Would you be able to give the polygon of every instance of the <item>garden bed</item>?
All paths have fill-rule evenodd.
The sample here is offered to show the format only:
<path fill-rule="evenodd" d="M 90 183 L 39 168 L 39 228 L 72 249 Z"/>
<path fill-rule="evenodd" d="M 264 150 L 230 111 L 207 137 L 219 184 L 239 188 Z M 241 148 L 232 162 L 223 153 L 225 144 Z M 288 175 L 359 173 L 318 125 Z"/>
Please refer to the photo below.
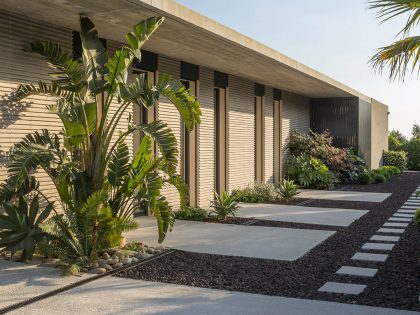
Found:
<path fill-rule="evenodd" d="M 336 233 L 300 259 L 290 262 L 262 259 L 203 254 L 177 251 L 160 259 L 158 263 L 144 265 L 116 274 L 120 277 L 156 281 L 227 290 L 302 298 L 330 300 L 340 302 L 362 304 L 420 311 L 418 299 L 420 272 L 419 263 L 420 244 L 418 240 L 420 236 L 420 230 L 411 225 L 391 252 L 387 261 L 382 264 L 375 264 L 380 269 L 376 276 L 370 279 L 357 278 L 358 282 L 368 284 L 367 289 L 358 296 L 339 295 L 317 292 L 324 282 L 338 280 L 345 281 L 346 277 L 333 274 L 343 265 L 357 265 L 350 259 L 388 218 L 405 202 L 420 183 L 420 173 L 405 173 L 393 178 L 387 183 L 368 186 L 376 187 L 378 192 L 392 192 L 392 196 L 381 203 L 360 203 L 362 208 L 371 210 L 363 218 L 356 221 L 346 228 L 335 229 Z M 334 208 L 342 203 L 334 201 Z M 308 205 L 316 205 L 316 201 Z M 347 209 L 349 204 L 345 202 Z"/>

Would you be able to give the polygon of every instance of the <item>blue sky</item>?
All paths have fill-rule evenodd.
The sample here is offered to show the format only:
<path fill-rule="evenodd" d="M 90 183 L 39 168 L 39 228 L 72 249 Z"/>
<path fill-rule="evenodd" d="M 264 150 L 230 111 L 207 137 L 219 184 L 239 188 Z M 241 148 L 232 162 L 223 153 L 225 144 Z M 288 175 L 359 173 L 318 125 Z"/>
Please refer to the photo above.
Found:
<path fill-rule="evenodd" d="M 367 63 L 375 49 L 391 43 L 404 23 L 403 18 L 380 25 L 373 10 L 367 10 L 367 2 L 362 0 L 302 0 L 298 1 L 266 0 L 176 0 L 180 3 L 252 38 L 277 50 L 282 53 L 358 90 L 390 106 L 389 129 L 398 129 L 409 137 L 413 123 L 420 123 L 420 79 L 416 76 L 407 78 L 404 83 L 389 82 L 386 73 L 382 75 L 375 74 Z"/>

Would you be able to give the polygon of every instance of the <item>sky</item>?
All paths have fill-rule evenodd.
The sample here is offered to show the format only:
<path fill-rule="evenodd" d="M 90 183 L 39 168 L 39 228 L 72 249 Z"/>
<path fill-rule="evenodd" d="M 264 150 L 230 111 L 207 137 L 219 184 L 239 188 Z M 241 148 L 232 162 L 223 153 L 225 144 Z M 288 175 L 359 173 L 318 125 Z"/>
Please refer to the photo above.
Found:
<path fill-rule="evenodd" d="M 404 24 L 406 17 L 402 17 L 380 25 L 375 11 L 367 9 L 367 0 L 303 0 L 295 1 L 271 0 L 176 0 L 180 3 L 260 42 L 359 91 L 384 103 L 389 106 L 389 130 L 397 129 L 407 136 L 411 136 L 412 124 L 420 124 L 420 77 L 409 75 L 404 82 L 390 82 L 386 72 L 381 75 L 374 72 L 368 63 L 377 48 L 390 44 L 397 39 L 396 35 Z"/>

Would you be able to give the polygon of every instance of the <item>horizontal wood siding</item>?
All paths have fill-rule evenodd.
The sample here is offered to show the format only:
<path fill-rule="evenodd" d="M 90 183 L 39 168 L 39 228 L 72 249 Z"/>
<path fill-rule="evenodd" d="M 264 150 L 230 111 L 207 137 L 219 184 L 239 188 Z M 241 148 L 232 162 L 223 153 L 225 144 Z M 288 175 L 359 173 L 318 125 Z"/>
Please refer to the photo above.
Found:
<path fill-rule="evenodd" d="M 255 176 L 255 126 L 254 83 L 250 81 L 234 76 L 230 76 L 229 81 L 228 118 L 228 146 L 229 150 L 228 157 L 228 189 L 242 188 L 249 184 L 254 182 Z"/>
<path fill-rule="evenodd" d="M 291 131 L 296 130 L 303 132 L 309 131 L 310 125 L 310 102 L 309 98 L 288 92 L 282 92 L 281 117 L 281 129 L 282 141 L 281 145 L 282 168 L 282 176 L 284 176 L 287 169 L 288 147 L 288 138 Z"/>
<path fill-rule="evenodd" d="M 180 161 L 181 159 L 181 150 L 182 128 L 183 126 L 180 115 L 175 106 L 166 98 L 162 97 L 159 101 L 158 112 L 158 119 L 163 121 L 168 124 L 168 127 L 172 130 L 176 137 L 178 144 L 178 149 L 180 153 Z M 179 79 L 180 71 L 180 61 L 167 57 L 163 56 L 159 56 L 158 65 L 159 73 L 163 73 L 171 75 L 174 79 Z M 175 209 L 179 209 L 179 204 L 180 200 L 178 191 L 173 187 L 168 187 L 163 188 L 163 193 L 170 203 Z M 181 170 L 180 167 L 181 163 L 179 163 L 177 170 L 179 174 Z"/>
<path fill-rule="evenodd" d="M 264 138 L 265 142 L 264 147 L 264 178 L 265 182 L 273 184 L 274 168 L 274 117 L 273 94 L 273 89 L 267 87 L 265 88 L 264 107 Z"/>
<path fill-rule="evenodd" d="M 53 133 L 58 134 L 62 129 L 61 121 L 57 116 L 47 111 L 46 106 L 54 103 L 54 99 L 46 96 L 34 96 L 26 99 L 18 104 L 9 102 L 8 97 L 12 91 L 20 83 L 35 83 L 40 80 L 49 81 L 48 73 L 53 71 L 39 55 L 23 51 L 27 45 L 35 40 L 58 42 L 64 51 L 72 51 L 72 31 L 36 21 L 0 10 L 0 90 L 0 182 L 7 178 L 5 166 L 9 163 L 8 157 L 14 144 L 18 142 L 27 134 L 47 128 Z M 51 201 L 59 199 L 54 185 L 44 171 L 38 171 L 36 175 L 40 182 L 40 186 L 44 193 Z"/>
<path fill-rule="evenodd" d="M 208 208 L 213 197 L 215 181 L 215 108 L 213 75 L 214 71 L 204 68 L 200 68 L 200 84 L 199 99 L 202 112 L 202 122 L 200 126 L 199 153 L 199 205 L 204 208 Z"/>

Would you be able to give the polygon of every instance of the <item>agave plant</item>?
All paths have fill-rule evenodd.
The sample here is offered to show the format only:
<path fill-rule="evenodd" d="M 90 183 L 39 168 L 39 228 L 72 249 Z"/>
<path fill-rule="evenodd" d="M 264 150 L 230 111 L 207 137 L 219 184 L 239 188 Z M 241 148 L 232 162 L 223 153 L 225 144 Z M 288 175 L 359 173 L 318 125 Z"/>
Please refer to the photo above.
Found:
<path fill-rule="evenodd" d="M 300 193 L 298 189 L 298 186 L 293 180 L 283 179 L 282 180 L 279 184 L 279 188 L 276 188 L 276 192 L 280 197 L 283 201 L 287 202 L 292 201 L 294 197 Z"/>
<path fill-rule="evenodd" d="M 225 220 L 229 214 L 231 216 L 236 216 L 237 211 L 239 207 L 238 203 L 233 195 L 229 195 L 226 191 L 223 191 L 220 195 L 216 193 L 215 194 L 215 198 L 213 202 L 212 200 L 211 207 L 213 210 L 210 212 L 215 214 L 219 220 Z"/>
<path fill-rule="evenodd" d="M 0 248 L 3 247 L 2 251 L 11 252 L 12 254 L 18 251 L 21 251 L 21 260 L 25 261 L 32 258 L 34 252 L 37 244 L 42 243 L 46 243 L 47 239 L 47 233 L 42 230 L 41 225 L 47 219 L 51 212 L 53 207 L 52 203 L 47 205 L 43 210 L 40 210 L 39 196 L 34 196 L 28 208 L 28 204 L 24 198 L 20 197 L 17 204 L 3 204 L 5 214 L 0 215 Z"/>
<path fill-rule="evenodd" d="M 161 75 L 154 86 L 149 85 L 144 75 L 139 75 L 132 84 L 126 83 L 130 67 L 135 58 L 141 60 L 141 47 L 163 22 L 163 17 L 152 17 L 134 26 L 132 31 L 126 35 L 127 44 L 110 56 L 102 44 L 92 21 L 85 17 L 80 17 L 80 35 L 83 53 L 82 60 L 74 59 L 70 53 L 63 52 L 57 43 L 36 41 L 31 44 L 32 51 L 44 57 L 53 70 L 51 82 L 39 82 L 35 84 L 21 84 L 13 95 L 18 101 L 33 95 L 52 95 L 57 101 L 47 109 L 61 118 L 63 126 L 62 135 L 52 134 L 46 129 L 27 136 L 13 148 L 8 169 L 8 179 L 0 188 L 0 201 L 7 201 L 35 190 L 41 193 L 37 181 L 32 174 L 37 169 L 42 169 L 51 179 L 58 193 L 61 212 L 48 221 L 48 230 L 56 240 L 54 248 L 68 249 L 65 255 L 74 260 L 91 260 L 102 249 L 115 243 L 123 232 L 135 227 L 132 215 L 136 209 L 147 206 L 157 219 L 160 243 L 173 225 L 174 217 L 167 201 L 160 193 L 163 185 L 173 185 L 180 190 L 182 207 L 186 202 L 186 186 L 176 172 L 178 154 L 176 138 L 164 122 L 158 121 L 148 124 L 137 124 L 129 120 L 126 131 L 118 133 L 118 140 L 114 142 L 117 126 L 121 126 L 123 114 L 135 106 L 148 108 L 155 105 L 161 95 L 166 97 L 178 110 L 189 132 L 200 122 L 201 113 L 198 102 L 182 84 L 167 75 Z M 130 151 L 124 139 L 137 130 L 142 134 L 141 146 L 130 161 Z M 152 142 L 159 148 L 159 154 L 152 154 Z M 53 204 L 47 197 L 43 197 L 48 203 Z M 115 112 L 110 110 L 116 104 Z"/>

